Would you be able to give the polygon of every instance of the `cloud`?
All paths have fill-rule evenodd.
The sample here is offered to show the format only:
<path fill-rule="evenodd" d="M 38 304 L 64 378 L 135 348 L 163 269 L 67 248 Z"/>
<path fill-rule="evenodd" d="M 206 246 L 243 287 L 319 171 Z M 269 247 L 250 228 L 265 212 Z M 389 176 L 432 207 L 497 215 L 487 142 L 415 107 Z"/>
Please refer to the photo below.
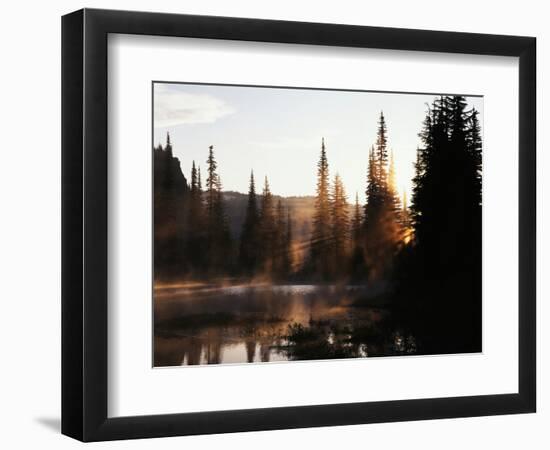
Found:
<path fill-rule="evenodd" d="M 220 99 L 211 95 L 205 94 L 193 94 L 161 87 L 155 90 L 154 105 L 154 117 L 155 127 L 165 127 L 174 126 L 182 124 L 197 124 L 212 123 L 228 115 L 235 113 L 235 109 Z"/>

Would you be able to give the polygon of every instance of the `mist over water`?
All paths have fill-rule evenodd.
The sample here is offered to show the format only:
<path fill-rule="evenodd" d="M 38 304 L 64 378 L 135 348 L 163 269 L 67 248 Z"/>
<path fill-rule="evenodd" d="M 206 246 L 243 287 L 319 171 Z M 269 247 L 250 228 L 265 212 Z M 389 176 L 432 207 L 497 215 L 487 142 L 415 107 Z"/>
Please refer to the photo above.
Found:
<path fill-rule="evenodd" d="M 390 312 L 374 297 L 380 287 L 369 290 L 362 286 L 276 285 L 241 285 L 224 287 L 197 284 L 193 286 L 170 286 L 160 287 L 155 290 L 155 319 L 154 364 L 160 366 L 287 361 L 294 360 L 348 358 L 413 353 L 415 348 L 404 348 L 408 338 L 388 329 L 384 322 Z M 360 301 L 370 301 L 371 306 L 357 306 Z"/>

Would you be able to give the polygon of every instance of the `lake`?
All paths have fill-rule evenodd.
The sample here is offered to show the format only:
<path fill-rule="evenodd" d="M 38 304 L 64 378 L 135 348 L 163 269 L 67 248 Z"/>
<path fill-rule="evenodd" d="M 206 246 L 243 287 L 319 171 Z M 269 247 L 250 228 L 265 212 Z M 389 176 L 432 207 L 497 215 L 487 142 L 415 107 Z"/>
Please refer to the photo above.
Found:
<path fill-rule="evenodd" d="M 279 361 L 348 358 L 409 354 L 416 353 L 416 342 L 412 336 L 403 336 L 388 325 L 389 311 L 379 299 L 380 287 L 308 285 L 274 285 L 270 284 L 236 285 L 189 283 L 185 285 L 156 286 L 154 309 L 154 367 L 189 365 L 271 362 Z"/>

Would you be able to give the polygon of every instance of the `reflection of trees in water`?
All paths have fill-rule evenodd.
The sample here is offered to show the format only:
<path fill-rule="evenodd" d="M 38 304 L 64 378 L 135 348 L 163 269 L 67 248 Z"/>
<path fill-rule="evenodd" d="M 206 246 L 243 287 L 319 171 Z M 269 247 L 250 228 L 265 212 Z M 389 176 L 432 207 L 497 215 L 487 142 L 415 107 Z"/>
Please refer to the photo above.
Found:
<path fill-rule="evenodd" d="M 155 322 L 155 366 L 163 366 L 232 363 L 263 362 L 278 360 L 319 359 L 357 357 L 370 356 L 396 354 L 389 343 L 393 330 L 373 326 L 387 316 L 386 310 L 369 306 L 353 306 L 354 302 L 360 302 L 369 294 L 359 288 L 327 286 L 323 287 L 305 286 L 272 286 L 271 289 L 251 289 L 231 287 L 227 289 L 204 289 L 205 293 L 194 298 L 163 298 L 159 302 L 163 312 L 162 319 Z M 308 333 L 315 336 L 315 340 L 303 340 L 297 345 L 287 327 L 294 323 L 299 324 Z M 371 287 L 370 296 L 375 289 Z"/>
<path fill-rule="evenodd" d="M 185 341 L 187 345 L 182 348 L 187 348 L 187 365 L 196 365 L 200 364 L 201 355 L 202 351 L 202 345 L 200 345 L 199 341 L 194 339 L 186 339 Z"/>
<path fill-rule="evenodd" d="M 374 324 L 370 321 L 371 316 L 380 317 L 382 313 L 364 315 L 370 320 L 359 319 L 350 315 L 345 321 L 323 320 L 310 320 L 308 325 L 294 323 L 285 328 L 280 324 L 264 324 L 260 322 L 254 327 L 240 327 L 209 328 L 192 337 L 185 336 L 181 337 L 157 338 L 155 342 L 155 366 L 193 365 L 204 364 L 268 362 L 275 360 L 299 360 L 349 358 L 412 354 L 416 353 L 416 342 L 414 337 L 400 334 Z M 224 360 L 224 348 L 238 350 L 228 359 Z M 235 360 L 235 356 L 240 351 L 240 359 Z"/>
<path fill-rule="evenodd" d="M 184 364 L 184 360 L 188 351 L 188 346 L 181 346 L 179 340 L 175 339 L 165 339 L 156 337 L 154 344 L 155 349 L 154 354 L 154 367 L 165 366 L 176 366 Z M 162 352 L 158 350 L 162 348 Z M 199 351 L 200 353 L 200 346 Z"/>
<path fill-rule="evenodd" d="M 270 360 L 271 347 L 268 343 L 264 342 L 260 345 L 260 358 L 261 362 L 269 362 Z"/>
<path fill-rule="evenodd" d="M 222 341 L 221 330 L 217 329 L 209 329 L 207 333 L 207 338 L 205 346 L 205 359 L 207 364 L 217 364 L 221 363 L 222 359 Z"/>
<path fill-rule="evenodd" d="M 383 321 L 378 323 L 352 320 L 347 322 L 317 321 L 311 320 L 308 326 L 296 323 L 289 325 L 286 338 L 287 345 L 282 349 L 289 360 L 335 359 L 374 356 L 383 356 L 413 354 L 417 352 L 416 339 L 410 335 L 406 336 L 398 332 L 389 332 Z"/>
<path fill-rule="evenodd" d="M 242 350 L 242 360 L 230 362 L 269 362 L 272 358 L 270 353 L 274 352 L 277 347 L 281 343 L 282 329 L 281 323 L 262 322 L 261 318 L 254 326 L 248 326 L 229 325 L 221 327 L 207 327 L 203 329 L 182 330 L 181 335 L 173 334 L 155 337 L 155 366 L 197 365 L 202 364 L 218 364 L 229 361 L 224 361 L 224 348 L 231 348 L 235 351 L 240 345 Z"/>
<path fill-rule="evenodd" d="M 247 357 L 247 362 L 249 363 L 254 362 L 254 358 L 256 349 L 256 342 L 253 338 L 249 338 L 245 340 L 245 344 Z"/>

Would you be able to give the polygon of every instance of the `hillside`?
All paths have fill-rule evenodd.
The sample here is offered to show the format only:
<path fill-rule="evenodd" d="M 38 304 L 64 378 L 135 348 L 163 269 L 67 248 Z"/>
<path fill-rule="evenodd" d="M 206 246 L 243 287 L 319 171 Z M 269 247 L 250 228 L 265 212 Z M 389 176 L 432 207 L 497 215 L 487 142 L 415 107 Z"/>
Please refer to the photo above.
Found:
<path fill-rule="evenodd" d="M 311 196 L 298 197 L 300 196 L 284 197 L 274 195 L 275 202 L 281 200 L 284 207 L 290 210 L 294 239 L 303 242 L 309 239 L 311 227 L 311 223 L 314 211 L 314 206 L 315 198 Z M 222 193 L 225 203 L 226 212 L 229 222 L 231 233 L 234 238 L 238 238 L 240 235 L 245 216 L 246 207 L 248 196 L 245 194 L 233 191 L 227 191 Z M 259 207 L 261 204 L 261 196 L 258 197 Z"/>

